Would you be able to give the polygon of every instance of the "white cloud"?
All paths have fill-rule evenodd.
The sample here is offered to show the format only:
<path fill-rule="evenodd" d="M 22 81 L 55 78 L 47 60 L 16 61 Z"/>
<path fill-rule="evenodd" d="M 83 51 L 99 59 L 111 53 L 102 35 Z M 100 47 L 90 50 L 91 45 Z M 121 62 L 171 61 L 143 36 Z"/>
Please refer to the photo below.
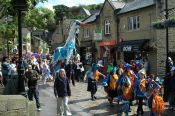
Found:
<path fill-rule="evenodd" d="M 77 6 L 81 4 L 81 5 L 85 5 L 94 4 L 102 3 L 106 0 L 48 0 L 48 2 L 42 3 L 41 3 L 37 6 L 41 7 L 45 7 L 50 9 L 53 10 L 53 6 L 56 5 L 60 4 L 58 5 L 62 4 L 65 5 L 69 7 L 73 6 Z"/>

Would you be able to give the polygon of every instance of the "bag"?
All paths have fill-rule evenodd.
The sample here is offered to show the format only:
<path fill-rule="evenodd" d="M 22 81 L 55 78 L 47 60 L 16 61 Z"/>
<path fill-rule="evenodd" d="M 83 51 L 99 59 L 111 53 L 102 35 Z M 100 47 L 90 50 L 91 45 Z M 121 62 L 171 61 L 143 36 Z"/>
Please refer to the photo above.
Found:
<path fill-rule="evenodd" d="M 152 111 L 155 113 L 159 113 L 157 114 L 159 115 L 164 112 L 165 108 L 165 104 L 162 97 L 161 97 L 157 95 L 153 95 L 152 107 Z"/>
<path fill-rule="evenodd" d="M 93 76 L 96 81 L 98 81 L 99 77 L 99 73 L 98 70 L 96 70 L 93 72 Z"/>
<path fill-rule="evenodd" d="M 143 93 L 147 92 L 146 91 L 146 79 L 142 79 L 139 84 L 139 90 Z"/>

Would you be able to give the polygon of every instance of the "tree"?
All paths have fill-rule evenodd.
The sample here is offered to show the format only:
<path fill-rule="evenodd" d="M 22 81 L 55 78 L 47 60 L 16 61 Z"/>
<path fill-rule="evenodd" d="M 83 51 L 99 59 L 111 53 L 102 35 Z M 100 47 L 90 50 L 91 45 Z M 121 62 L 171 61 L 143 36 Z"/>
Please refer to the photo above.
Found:
<path fill-rule="evenodd" d="M 34 8 L 30 10 L 26 13 L 26 14 L 24 18 L 24 25 L 27 27 L 31 27 L 31 28 L 35 27 L 37 29 L 43 29 L 43 30 L 47 29 L 48 26 L 54 23 L 54 12 L 50 10 L 47 8 Z"/>
<path fill-rule="evenodd" d="M 69 7 L 68 7 L 64 5 L 57 5 L 53 7 L 55 11 L 55 18 L 57 25 L 59 21 L 63 21 L 64 17 L 65 17 L 69 18 L 70 16 L 70 11 Z"/>
<path fill-rule="evenodd" d="M 8 14 L 9 15 L 14 16 L 16 13 L 14 9 L 13 2 L 13 0 L 0 0 L 0 19 L 4 16 Z M 29 9 L 33 8 L 33 5 L 34 7 L 37 3 L 46 1 L 48 0 L 26 0 L 28 8 Z"/>

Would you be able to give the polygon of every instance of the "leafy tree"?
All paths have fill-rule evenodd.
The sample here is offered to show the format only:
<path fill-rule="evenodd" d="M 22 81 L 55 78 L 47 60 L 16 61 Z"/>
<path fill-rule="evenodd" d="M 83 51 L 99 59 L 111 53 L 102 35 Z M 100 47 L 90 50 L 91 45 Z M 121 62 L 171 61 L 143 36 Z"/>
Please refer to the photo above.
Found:
<path fill-rule="evenodd" d="M 100 10 L 102 8 L 103 4 L 104 3 L 101 3 L 99 4 L 86 5 L 80 5 L 80 6 L 89 10 Z"/>
<path fill-rule="evenodd" d="M 70 16 L 70 11 L 69 7 L 68 7 L 64 5 L 57 5 L 53 7 L 55 11 L 55 19 L 57 24 L 59 20 L 60 21 L 63 21 L 64 17 L 65 17 L 69 18 Z"/>
<path fill-rule="evenodd" d="M 1 18 L 6 15 L 8 15 L 6 14 L 14 16 L 16 13 L 14 9 L 13 2 L 15 0 L 0 0 L 0 18 Z M 46 0 L 26 0 L 28 8 L 29 9 L 33 8 L 33 6 L 40 2 L 48 1 Z"/>
<path fill-rule="evenodd" d="M 31 27 L 31 28 L 35 27 L 37 29 L 47 29 L 49 25 L 53 24 L 54 22 L 54 15 L 53 11 L 52 11 L 47 8 L 34 8 L 30 10 L 29 10 L 26 14 L 24 18 L 24 25 L 27 27 Z"/>

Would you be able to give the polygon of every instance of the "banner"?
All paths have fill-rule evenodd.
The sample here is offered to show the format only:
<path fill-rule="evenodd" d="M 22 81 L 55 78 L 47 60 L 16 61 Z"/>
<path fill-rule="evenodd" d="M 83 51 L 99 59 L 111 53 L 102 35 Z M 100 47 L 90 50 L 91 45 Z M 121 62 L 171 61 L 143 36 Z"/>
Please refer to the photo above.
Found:
<path fill-rule="evenodd" d="M 100 28 L 96 28 L 98 29 L 94 30 L 94 39 L 95 41 L 99 41 L 102 40 L 102 30 Z"/>

